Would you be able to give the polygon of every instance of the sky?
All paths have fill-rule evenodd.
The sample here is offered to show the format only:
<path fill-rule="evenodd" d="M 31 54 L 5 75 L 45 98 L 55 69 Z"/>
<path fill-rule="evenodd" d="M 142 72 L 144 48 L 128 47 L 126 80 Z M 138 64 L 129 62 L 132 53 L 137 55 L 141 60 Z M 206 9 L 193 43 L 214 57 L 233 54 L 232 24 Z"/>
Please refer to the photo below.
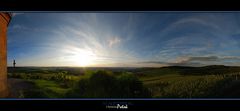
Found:
<path fill-rule="evenodd" d="M 8 66 L 11 66 L 14 59 L 16 60 L 16 66 L 63 66 L 86 67 L 146 67 L 179 66 L 196 66 L 217 65 L 240 66 L 240 12 L 154 12 L 144 13 L 14 13 L 8 28 L 7 37 L 7 45 Z"/>

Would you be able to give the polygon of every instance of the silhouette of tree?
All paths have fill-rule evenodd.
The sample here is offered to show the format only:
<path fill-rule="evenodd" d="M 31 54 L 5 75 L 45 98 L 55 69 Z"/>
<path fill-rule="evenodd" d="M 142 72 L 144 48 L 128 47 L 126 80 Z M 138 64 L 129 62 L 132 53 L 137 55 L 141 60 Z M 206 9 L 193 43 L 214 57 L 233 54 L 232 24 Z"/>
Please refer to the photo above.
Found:
<path fill-rule="evenodd" d="M 113 74 L 106 71 L 97 71 L 97 72 L 91 75 L 91 77 L 80 80 L 77 84 L 67 95 L 67 97 L 81 97 L 109 98 L 126 98 L 145 97 L 151 97 L 150 93 L 149 92 L 146 88 L 144 88 L 141 81 L 136 77 L 132 75 L 125 74 L 118 77 L 118 78 L 114 75 Z"/>

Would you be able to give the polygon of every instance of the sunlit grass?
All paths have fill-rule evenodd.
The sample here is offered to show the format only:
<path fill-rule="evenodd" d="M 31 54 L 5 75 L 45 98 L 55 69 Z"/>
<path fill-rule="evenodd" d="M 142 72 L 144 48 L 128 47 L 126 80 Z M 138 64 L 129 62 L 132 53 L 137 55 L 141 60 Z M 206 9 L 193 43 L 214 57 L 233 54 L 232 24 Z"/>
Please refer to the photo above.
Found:
<path fill-rule="evenodd" d="M 35 83 L 36 86 L 44 92 L 45 92 L 46 95 L 50 98 L 56 98 L 63 97 L 65 94 L 69 89 L 70 88 L 62 88 L 59 83 L 55 82 L 55 81 L 39 80 L 30 80 Z"/>

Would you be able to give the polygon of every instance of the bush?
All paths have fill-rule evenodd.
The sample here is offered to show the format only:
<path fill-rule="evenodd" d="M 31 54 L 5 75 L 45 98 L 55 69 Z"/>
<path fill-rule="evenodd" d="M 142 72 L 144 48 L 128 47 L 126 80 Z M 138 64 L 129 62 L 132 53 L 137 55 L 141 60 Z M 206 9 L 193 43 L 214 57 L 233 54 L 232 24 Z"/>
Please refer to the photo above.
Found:
<path fill-rule="evenodd" d="M 151 95 L 149 94 L 147 89 L 143 87 L 142 83 L 138 79 L 138 78 L 132 75 L 128 74 L 124 74 L 118 77 L 118 78 L 111 73 L 112 72 L 102 71 L 98 71 L 94 73 L 93 73 L 89 78 L 81 79 L 67 95 L 67 97 L 83 97 L 92 98 L 90 97 L 99 98 L 122 98 L 122 97 L 126 98 L 143 97 L 147 97 Z"/>
<path fill-rule="evenodd" d="M 116 90 L 114 89 L 115 87 L 116 82 L 116 78 L 111 74 L 105 71 L 97 71 L 97 72 L 93 74 L 88 78 L 81 79 L 74 87 L 72 91 L 68 92 L 71 93 L 66 96 L 73 97 L 113 97 Z"/>
<path fill-rule="evenodd" d="M 123 74 L 118 77 L 118 81 L 117 81 L 119 86 L 118 93 L 122 94 L 118 96 L 126 98 L 130 98 L 129 97 L 131 98 L 144 97 L 151 97 L 151 95 L 149 91 L 144 87 L 143 86 L 142 82 L 135 76 L 132 74 Z"/>

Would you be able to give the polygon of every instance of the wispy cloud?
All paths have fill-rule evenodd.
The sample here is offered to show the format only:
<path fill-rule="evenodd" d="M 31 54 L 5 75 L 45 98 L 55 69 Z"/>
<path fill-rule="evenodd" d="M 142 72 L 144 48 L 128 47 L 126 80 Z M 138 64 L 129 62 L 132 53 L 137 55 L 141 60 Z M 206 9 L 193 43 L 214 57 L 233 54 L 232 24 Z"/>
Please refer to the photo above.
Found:
<path fill-rule="evenodd" d="M 182 65 L 197 66 L 215 64 L 238 64 L 240 53 L 239 37 L 240 27 L 238 18 L 232 13 L 228 14 L 222 13 L 218 14 L 212 13 L 155 13 L 148 14 L 144 13 L 90 13 L 80 13 L 54 14 L 50 13 L 46 14 L 34 14 L 26 13 L 26 16 L 21 16 L 21 12 L 13 14 L 16 18 L 11 21 L 8 32 L 8 49 L 10 57 L 19 57 L 19 59 L 26 61 L 26 64 L 34 64 L 30 62 L 35 61 L 34 65 L 48 63 L 52 65 L 71 65 L 72 62 L 76 62 L 72 58 L 82 54 L 90 53 L 95 56 L 95 63 L 99 65 L 111 66 L 154 66 L 158 67 L 168 65 Z M 26 56 L 20 57 L 19 53 L 25 53 Z"/>
<path fill-rule="evenodd" d="M 27 25 L 19 24 L 14 24 L 8 27 L 8 33 L 11 33 L 9 34 L 18 32 L 19 34 L 19 32 L 21 33 L 25 32 L 24 33 L 34 32 L 38 33 L 43 32 L 49 32 L 49 30 L 47 30 L 35 27 L 34 28 L 26 26 Z"/>
<path fill-rule="evenodd" d="M 224 65 L 240 65 L 239 62 L 240 64 L 240 57 L 238 56 L 225 56 L 221 57 L 215 56 L 197 56 L 195 57 L 179 57 L 175 59 L 176 60 L 171 62 L 159 61 L 148 61 L 136 62 L 140 65 L 141 64 L 142 66 L 150 64 L 153 64 L 151 65 L 156 67 L 163 66 L 197 66 L 195 67 L 199 66 L 212 65 L 217 65 L 221 64 L 225 62 L 226 64 Z M 235 62 L 230 62 L 231 60 Z"/>
<path fill-rule="evenodd" d="M 119 37 L 114 37 L 110 40 L 108 40 L 108 43 L 109 47 L 113 47 L 115 45 L 119 44 L 121 41 Z"/>
<path fill-rule="evenodd" d="M 190 23 L 196 23 L 196 24 L 205 26 L 213 28 L 217 30 L 220 30 L 221 29 L 218 25 L 205 20 L 203 18 L 197 17 L 190 17 L 188 18 L 184 18 L 177 21 L 172 24 L 173 28 L 175 25 L 175 27 L 179 25 L 184 25 Z"/>
<path fill-rule="evenodd" d="M 198 61 L 205 61 L 203 62 L 210 61 L 215 61 L 219 60 L 219 57 L 215 56 L 206 56 L 204 57 L 181 57 L 176 59 L 175 63 L 184 63 Z"/>
<path fill-rule="evenodd" d="M 94 60 L 95 64 L 101 65 L 102 64 L 114 64 L 120 61 L 122 62 L 131 61 L 135 60 L 135 57 L 133 56 L 131 51 L 124 50 L 120 48 L 114 46 L 119 46 L 122 41 L 122 37 L 116 36 L 114 35 L 119 35 L 115 32 L 111 32 L 106 29 L 102 28 L 103 32 L 89 22 L 85 22 L 82 24 L 77 22 L 82 22 L 78 20 L 71 19 L 72 21 L 77 23 L 73 26 L 66 24 L 52 30 L 52 34 L 50 38 L 48 38 L 48 43 L 51 43 L 51 46 L 59 48 L 59 52 L 55 52 L 54 56 L 55 55 L 60 55 L 63 57 L 58 57 L 57 61 L 72 62 L 72 63 L 77 62 L 71 59 L 77 55 L 81 54 L 81 52 L 89 52 L 93 53 L 95 59 Z M 98 23 L 95 16 L 90 16 L 93 17 L 96 24 L 100 24 L 102 22 Z"/>
<path fill-rule="evenodd" d="M 188 64 L 188 62 L 184 63 L 173 63 L 169 62 L 155 61 L 144 61 L 142 62 L 138 62 L 138 65 L 142 67 L 145 67 L 150 65 L 150 67 L 156 67 L 171 66 L 192 66 L 196 67 L 200 66 L 204 66 L 204 64 L 198 63 L 193 63 L 189 62 Z"/>
<path fill-rule="evenodd" d="M 11 31 L 18 30 L 26 30 L 30 29 L 25 26 L 17 24 L 15 24 L 7 28 Z"/>
<path fill-rule="evenodd" d="M 200 56 L 196 57 L 180 57 L 175 60 L 175 63 L 197 63 L 209 65 L 210 64 L 222 64 L 220 63 L 224 64 L 224 62 L 228 62 L 233 61 L 235 62 L 240 61 L 240 57 L 238 56 L 221 56 L 223 57 L 219 56 L 221 57 L 217 56 Z"/>

